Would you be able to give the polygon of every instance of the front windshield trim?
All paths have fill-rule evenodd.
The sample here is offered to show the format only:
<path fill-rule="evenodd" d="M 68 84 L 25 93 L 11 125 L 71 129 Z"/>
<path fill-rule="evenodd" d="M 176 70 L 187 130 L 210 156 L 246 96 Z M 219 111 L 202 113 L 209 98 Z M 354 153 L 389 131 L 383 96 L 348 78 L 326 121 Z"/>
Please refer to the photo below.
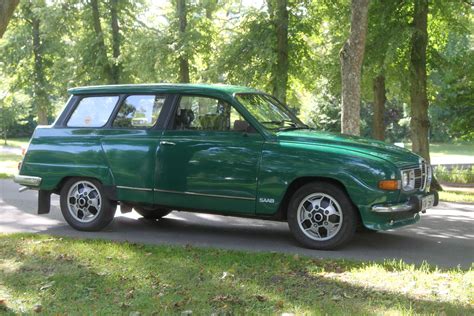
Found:
<path fill-rule="evenodd" d="M 292 112 L 287 106 L 275 97 L 267 93 L 261 92 L 244 92 L 242 93 L 234 93 L 233 96 L 235 100 L 241 104 L 258 123 L 260 125 L 266 130 L 275 133 L 286 130 L 303 129 L 310 128 L 305 124 L 295 115 Z M 249 95 L 259 95 L 269 99 L 270 101 L 275 102 L 277 106 L 290 120 L 283 120 L 277 122 L 270 122 L 279 126 L 272 128 L 268 127 L 265 123 L 261 121 L 253 114 L 249 110 L 245 104 L 239 100 L 239 96 L 246 96 Z M 291 126 L 283 126 L 290 121 Z M 269 120 L 268 124 L 270 124 Z"/>

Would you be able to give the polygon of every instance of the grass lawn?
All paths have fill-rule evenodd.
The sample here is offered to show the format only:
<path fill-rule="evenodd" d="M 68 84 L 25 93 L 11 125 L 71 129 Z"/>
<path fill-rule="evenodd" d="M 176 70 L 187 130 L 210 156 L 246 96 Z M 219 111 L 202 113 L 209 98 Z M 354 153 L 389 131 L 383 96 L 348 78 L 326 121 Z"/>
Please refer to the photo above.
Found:
<path fill-rule="evenodd" d="M 9 178 L 13 176 L 17 171 L 18 173 L 18 162 L 20 162 L 22 158 L 21 155 L 18 155 L 4 152 L 0 151 L 0 179 L 3 178 Z"/>
<path fill-rule="evenodd" d="M 443 270 L 425 265 L 417 266 L 396 262 L 374 263 L 368 262 L 360 263 L 338 260 L 322 260 L 272 253 L 252 253 L 236 251 L 174 246 L 149 246 L 137 244 L 51 237 L 43 235 L 0 235 L 0 306 L 6 314 L 41 312 L 48 315 L 69 314 L 162 314 L 180 314 L 188 310 L 198 315 L 223 314 L 272 314 L 293 313 L 300 315 L 339 315 L 402 314 L 406 315 L 425 314 L 463 315 L 474 314 L 474 266 L 468 270 L 455 269 Z"/>
<path fill-rule="evenodd" d="M 435 143 L 430 144 L 430 154 L 434 156 L 445 156 L 449 155 L 466 156 L 474 156 L 474 142 L 462 142 L 460 143 L 445 143 L 441 144 Z M 405 148 L 411 148 L 410 146 Z"/>
<path fill-rule="evenodd" d="M 440 191 L 439 194 L 439 199 L 442 201 L 450 202 L 465 203 L 474 203 L 474 193 L 465 192 L 461 191 L 450 191 L 446 190 L 444 191 Z"/>
<path fill-rule="evenodd" d="M 26 148 L 29 142 L 30 138 L 14 138 L 12 139 L 8 139 L 7 142 L 7 146 L 15 147 L 22 148 L 20 147 L 24 147 Z M 1 147 L 5 145 L 3 141 L 3 139 L 0 143 Z"/>

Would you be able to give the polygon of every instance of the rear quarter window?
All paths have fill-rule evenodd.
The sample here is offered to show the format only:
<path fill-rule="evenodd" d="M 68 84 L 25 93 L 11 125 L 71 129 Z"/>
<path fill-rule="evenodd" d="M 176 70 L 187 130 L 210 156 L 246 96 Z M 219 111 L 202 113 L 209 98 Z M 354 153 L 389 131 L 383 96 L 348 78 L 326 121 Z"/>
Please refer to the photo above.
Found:
<path fill-rule="evenodd" d="M 67 124 L 68 127 L 100 127 L 104 126 L 107 122 L 117 103 L 120 97 L 116 96 L 101 96 L 99 97 L 85 97 L 81 99 L 79 103 L 74 110 Z"/>

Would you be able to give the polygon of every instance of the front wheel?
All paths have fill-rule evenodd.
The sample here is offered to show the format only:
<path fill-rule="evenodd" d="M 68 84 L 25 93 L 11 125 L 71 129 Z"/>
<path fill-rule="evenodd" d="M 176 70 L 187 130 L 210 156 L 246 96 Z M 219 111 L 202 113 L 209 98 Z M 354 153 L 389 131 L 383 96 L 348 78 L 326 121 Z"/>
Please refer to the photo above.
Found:
<path fill-rule="evenodd" d="M 67 181 L 63 186 L 60 192 L 60 205 L 63 216 L 70 226 L 78 230 L 87 231 L 97 231 L 103 229 L 113 220 L 116 209 L 116 203 L 110 200 L 105 196 L 103 188 L 100 182 L 92 179 L 86 179 L 74 178 Z"/>
<path fill-rule="evenodd" d="M 342 246 L 350 240 L 354 236 L 357 225 L 357 217 L 356 210 L 346 193 L 339 187 L 330 183 L 310 183 L 302 187 L 295 192 L 290 202 L 287 216 L 290 229 L 296 239 L 305 246 L 313 249 L 328 250 L 337 248 Z"/>

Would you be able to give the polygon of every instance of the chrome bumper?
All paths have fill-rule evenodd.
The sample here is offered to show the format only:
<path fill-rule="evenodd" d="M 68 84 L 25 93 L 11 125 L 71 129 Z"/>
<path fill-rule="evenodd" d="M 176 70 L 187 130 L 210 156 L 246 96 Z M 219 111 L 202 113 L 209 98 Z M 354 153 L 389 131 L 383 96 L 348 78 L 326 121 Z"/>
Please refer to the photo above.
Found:
<path fill-rule="evenodd" d="M 19 175 L 15 175 L 14 179 L 14 183 L 15 182 L 19 184 L 22 185 L 29 187 L 38 187 L 41 183 L 42 179 L 41 177 L 29 176 Z"/>
<path fill-rule="evenodd" d="M 372 211 L 374 212 L 381 213 L 405 212 L 408 212 L 413 210 L 414 209 L 414 205 L 413 205 L 408 202 L 407 203 L 390 205 L 376 205 L 372 207 Z"/>
<path fill-rule="evenodd" d="M 422 207 L 421 199 L 423 198 L 423 195 L 416 195 L 410 197 L 409 201 L 404 203 L 396 204 L 380 205 L 376 205 L 372 206 L 371 211 L 378 213 L 388 213 L 405 212 L 409 212 L 416 213 L 421 211 L 423 212 L 425 211 Z M 437 206 L 439 201 L 438 191 L 433 191 L 428 194 L 434 195 L 434 202 L 433 206 Z"/>

